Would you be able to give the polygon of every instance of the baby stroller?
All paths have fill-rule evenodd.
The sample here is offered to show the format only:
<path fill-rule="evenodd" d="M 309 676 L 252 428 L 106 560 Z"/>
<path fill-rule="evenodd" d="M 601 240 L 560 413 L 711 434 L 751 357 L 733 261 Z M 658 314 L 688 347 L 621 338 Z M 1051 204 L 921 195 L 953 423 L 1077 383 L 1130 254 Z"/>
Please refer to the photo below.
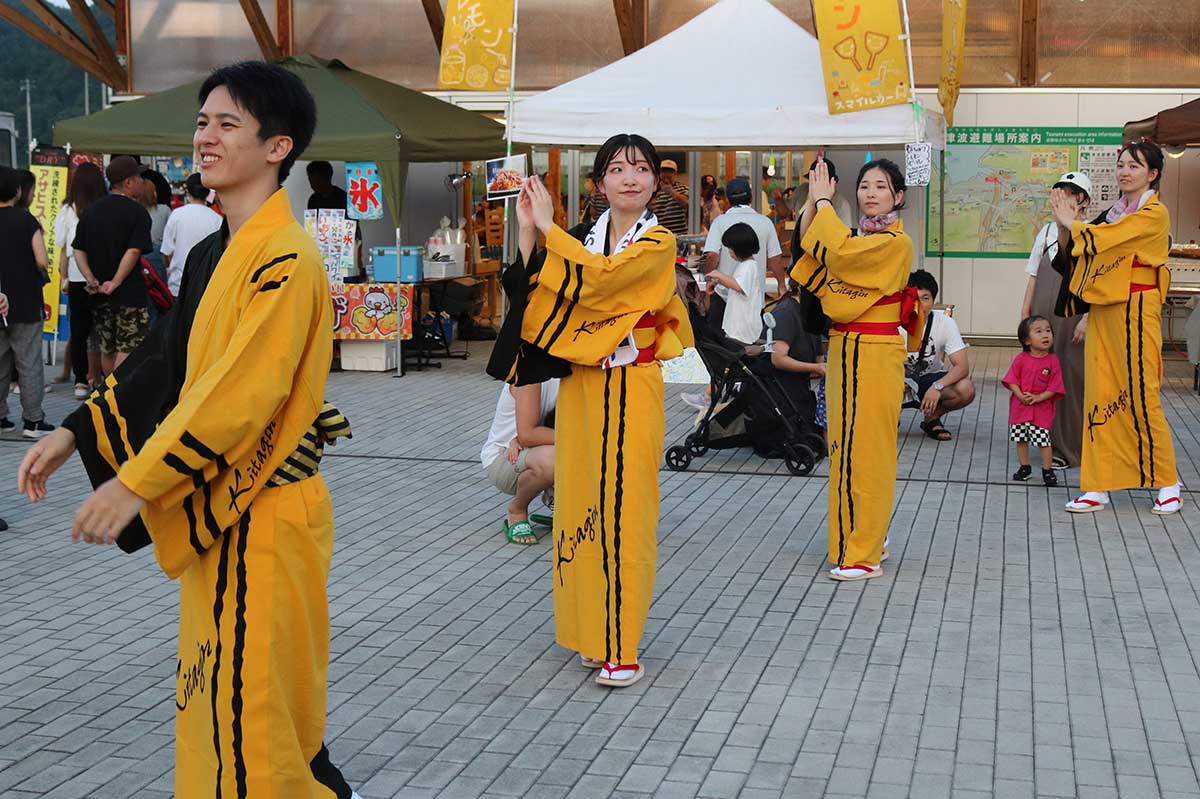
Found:
<path fill-rule="evenodd" d="M 675 471 L 687 471 L 693 458 L 704 456 L 709 450 L 751 446 L 762 457 L 782 457 L 791 474 L 808 475 L 825 454 L 825 446 L 811 413 L 806 414 L 774 376 L 769 353 L 749 358 L 739 349 L 724 346 L 710 335 L 702 319 L 698 320 L 693 314 L 693 327 L 697 335 L 696 348 L 712 379 L 710 405 L 693 431 L 686 436 L 682 445 L 671 446 L 666 453 L 667 467 Z"/>

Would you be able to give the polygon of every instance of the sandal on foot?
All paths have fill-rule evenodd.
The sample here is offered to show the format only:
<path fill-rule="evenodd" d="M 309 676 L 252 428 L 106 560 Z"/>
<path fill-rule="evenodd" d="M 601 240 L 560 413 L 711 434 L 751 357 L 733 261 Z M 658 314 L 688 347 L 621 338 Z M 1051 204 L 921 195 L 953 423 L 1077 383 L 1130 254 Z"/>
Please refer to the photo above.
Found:
<path fill-rule="evenodd" d="M 1106 492 L 1088 492 L 1066 504 L 1065 508 L 1068 512 L 1077 513 L 1087 513 L 1100 511 L 1106 508 L 1108 503 L 1108 496 Z"/>
<path fill-rule="evenodd" d="M 836 567 L 829 572 L 831 578 L 836 581 L 856 581 L 869 579 L 881 576 L 883 572 L 880 565 L 855 564 L 850 566 L 840 567 Z"/>
<path fill-rule="evenodd" d="M 537 537 L 534 533 L 530 524 L 527 520 L 522 520 L 515 522 L 510 525 L 509 525 L 506 520 L 502 521 L 503 531 L 509 544 L 522 545 L 532 545 L 538 542 Z M 524 538 L 533 540 L 517 540 Z"/>
<path fill-rule="evenodd" d="M 637 682 L 644 676 L 645 670 L 643 665 L 639 664 L 622 665 L 603 662 L 595 679 L 596 684 L 611 687 L 627 687 Z"/>
<path fill-rule="evenodd" d="M 1151 512 L 1156 515 L 1170 515 L 1179 512 L 1182 506 L 1182 502 L 1181 493 L 1182 485 L 1177 483 L 1176 485 L 1167 487 L 1160 489 L 1158 496 L 1154 501 L 1154 505 Z"/>
<path fill-rule="evenodd" d="M 928 438 L 938 441 L 948 441 L 952 439 L 952 434 L 945 427 L 939 419 L 933 419 L 921 423 L 920 428 Z"/>
<path fill-rule="evenodd" d="M 580 665 L 585 668 L 590 669 L 601 669 L 605 664 L 603 660 L 590 658 L 584 655 L 580 654 Z"/>

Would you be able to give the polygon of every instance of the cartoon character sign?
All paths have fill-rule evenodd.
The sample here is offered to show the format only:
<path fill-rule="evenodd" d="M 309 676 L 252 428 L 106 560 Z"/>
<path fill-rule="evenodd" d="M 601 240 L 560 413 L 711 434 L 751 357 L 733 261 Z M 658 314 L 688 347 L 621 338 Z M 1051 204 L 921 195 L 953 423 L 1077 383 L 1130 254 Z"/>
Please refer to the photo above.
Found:
<path fill-rule="evenodd" d="M 334 284 L 331 288 L 334 316 L 334 338 L 340 340 L 393 340 L 398 334 L 402 340 L 412 339 L 412 285 L 384 283 L 380 284 Z"/>

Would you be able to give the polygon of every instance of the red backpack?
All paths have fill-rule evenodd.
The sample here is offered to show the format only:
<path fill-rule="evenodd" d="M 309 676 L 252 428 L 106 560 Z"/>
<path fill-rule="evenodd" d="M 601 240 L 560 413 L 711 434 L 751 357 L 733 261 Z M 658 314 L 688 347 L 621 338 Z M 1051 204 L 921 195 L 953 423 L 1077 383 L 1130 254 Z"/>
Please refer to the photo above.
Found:
<path fill-rule="evenodd" d="M 170 309 L 175 302 L 167 284 L 146 258 L 142 256 L 139 265 L 150 299 L 160 311 L 164 312 Z"/>

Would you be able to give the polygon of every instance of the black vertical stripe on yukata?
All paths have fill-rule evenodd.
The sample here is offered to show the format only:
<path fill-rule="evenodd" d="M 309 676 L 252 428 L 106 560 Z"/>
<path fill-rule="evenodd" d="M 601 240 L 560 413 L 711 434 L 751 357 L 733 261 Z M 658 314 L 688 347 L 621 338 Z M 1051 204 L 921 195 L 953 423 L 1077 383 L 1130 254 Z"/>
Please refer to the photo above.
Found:
<path fill-rule="evenodd" d="M 556 295 L 554 304 L 551 311 L 547 316 L 540 331 L 534 341 L 534 346 L 543 347 L 542 338 L 547 332 L 552 322 L 562 307 L 570 284 L 571 274 L 568 263 L 564 262 L 564 275 L 563 282 Z"/>
<path fill-rule="evenodd" d="M 214 541 L 220 536 L 221 532 L 212 509 L 212 490 L 211 483 L 206 482 L 202 485 L 201 489 L 203 493 L 203 514 L 206 527 L 213 541 Z"/>
<path fill-rule="evenodd" d="M 243 748 L 243 726 L 242 717 L 244 704 L 243 691 L 244 684 L 243 673 L 246 633 L 247 593 L 248 587 L 246 559 L 247 542 L 250 523 L 250 510 L 241 516 L 238 528 L 236 575 L 236 596 L 234 642 L 232 658 L 232 693 L 231 698 L 232 720 L 232 743 L 238 799 L 247 799 L 247 772 Z"/>
<path fill-rule="evenodd" d="M 548 349 L 553 346 L 565 330 L 574 309 L 577 305 L 580 298 L 583 281 L 582 270 L 584 266 L 580 263 L 575 265 L 575 274 L 576 284 L 571 298 L 564 312 L 560 323 L 548 340 L 544 348 Z M 567 262 L 566 267 L 569 272 L 570 264 Z"/>
<path fill-rule="evenodd" d="M 220 741 L 220 724 L 218 698 L 219 676 L 222 655 L 221 622 L 224 609 L 224 596 L 227 589 L 230 536 L 225 534 L 222 545 L 214 591 L 215 595 L 213 610 L 216 643 L 214 653 L 214 662 L 211 683 L 211 703 L 213 734 L 213 744 L 217 762 L 215 798 L 222 799 L 223 760 Z"/>
<path fill-rule="evenodd" d="M 1136 396 L 1132 358 L 1132 324 L 1131 320 L 1132 296 L 1125 304 L 1126 361 L 1129 393 L 1129 404 L 1135 435 L 1138 445 L 1138 462 L 1140 477 L 1139 485 L 1146 486 L 1146 475 L 1144 455 L 1144 443 L 1142 438 L 1135 400 Z"/>
<path fill-rule="evenodd" d="M 838 488 L 837 518 L 838 534 L 838 560 L 837 564 L 839 568 L 844 565 L 845 547 L 845 532 L 843 506 L 844 502 L 844 487 L 846 467 L 847 420 L 846 405 L 848 400 L 847 393 L 847 336 L 842 335 L 842 350 L 840 356 L 841 386 L 841 425 L 839 445 Z"/>
<path fill-rule="evenodd" d="M 851 535 L 855 535 L 856 529 L 854 506 L 854 491 L 852 470 L 853 464 L 853 452 L 854 430 L 856 422 L 859 384 L 859 358 L 861 343 L 861 334 L 854 334 L 854 346 L 850 398 L 844 398 L 844 402 L 853 402 L 850 414 L 845 458 L 846 488 L 848 521 Z"/>
<path fill-rule="evenodd" d="M 614 518 L 613 549 L 615 585 L 614 606 L 616 650 L 616 664 L 622 663 L 621 626 L 622 611 L 621 564 L 620 558 L 621 536 L 621 526 L 623 514 L 623 489 L 625 422 L 627 402 L 627 372 L 629 367 L 620 367 L 620 388 L 618 402 L 618 412 L 619 416 L 615 467 Z"/>
<path fill-rule="evenodd" d="M 96 399 L 95 405 L 99 409 L 104 430 L 106 436 L 115 461 L 119 465 L 125 463 L 128 458 L 128 454 L 121 436 L 120 427 L 113 411 L 109 406 L 107 396 Z"/>
<path fill-rule="evenodd" d="M 612 624 L 611 607 L 611 587 L 609 571 L 607 544 L 606 505 L 606 493 L 608 454 L 608 445 L 610 421 L 610 389 L 612 370 L 604 370 L 605 378 L 603 406 L 602 447 L 601 453 L 599 511 L 600 519 L 600 538 L 602 550 L 602 566 L 606 585 L 605 602 L 605 661 L 612 663 L 611 628 Z"/>
<path fill-rule="evenodd" d="M 1149 481 L 1148 486 L 1153 487 L 1157 485 L 1155 470 L 1155 461 L 1153 432 L 1148 415 L 1144 361 L 1145 356 L 1144 325 L 1144 292 L 1138 292 L 1138 317 L 1137 324 L 1138 346 L 1138 381 L 1140 389 L 1140 399 L 1148 451 L 1149 475 Z"/>
<path fill-rule="evenodd" d="M 206 549 L 201 543 L 198 536 L 197 521 L 194 507 L 195 493 L 185 497 L 182 504 L 188 524 L 189 536 L 190 543 L 194 551 L 199 555 L 203 555 Z"/>
<path fill-rule="evenodd" d="M 216 460 L 218 456 L 215 452 L 198 440 L 195 436 L 185 430 L 180 437 L 180 443 L 194 452 L 202 458 L 206 460 Z"/>

